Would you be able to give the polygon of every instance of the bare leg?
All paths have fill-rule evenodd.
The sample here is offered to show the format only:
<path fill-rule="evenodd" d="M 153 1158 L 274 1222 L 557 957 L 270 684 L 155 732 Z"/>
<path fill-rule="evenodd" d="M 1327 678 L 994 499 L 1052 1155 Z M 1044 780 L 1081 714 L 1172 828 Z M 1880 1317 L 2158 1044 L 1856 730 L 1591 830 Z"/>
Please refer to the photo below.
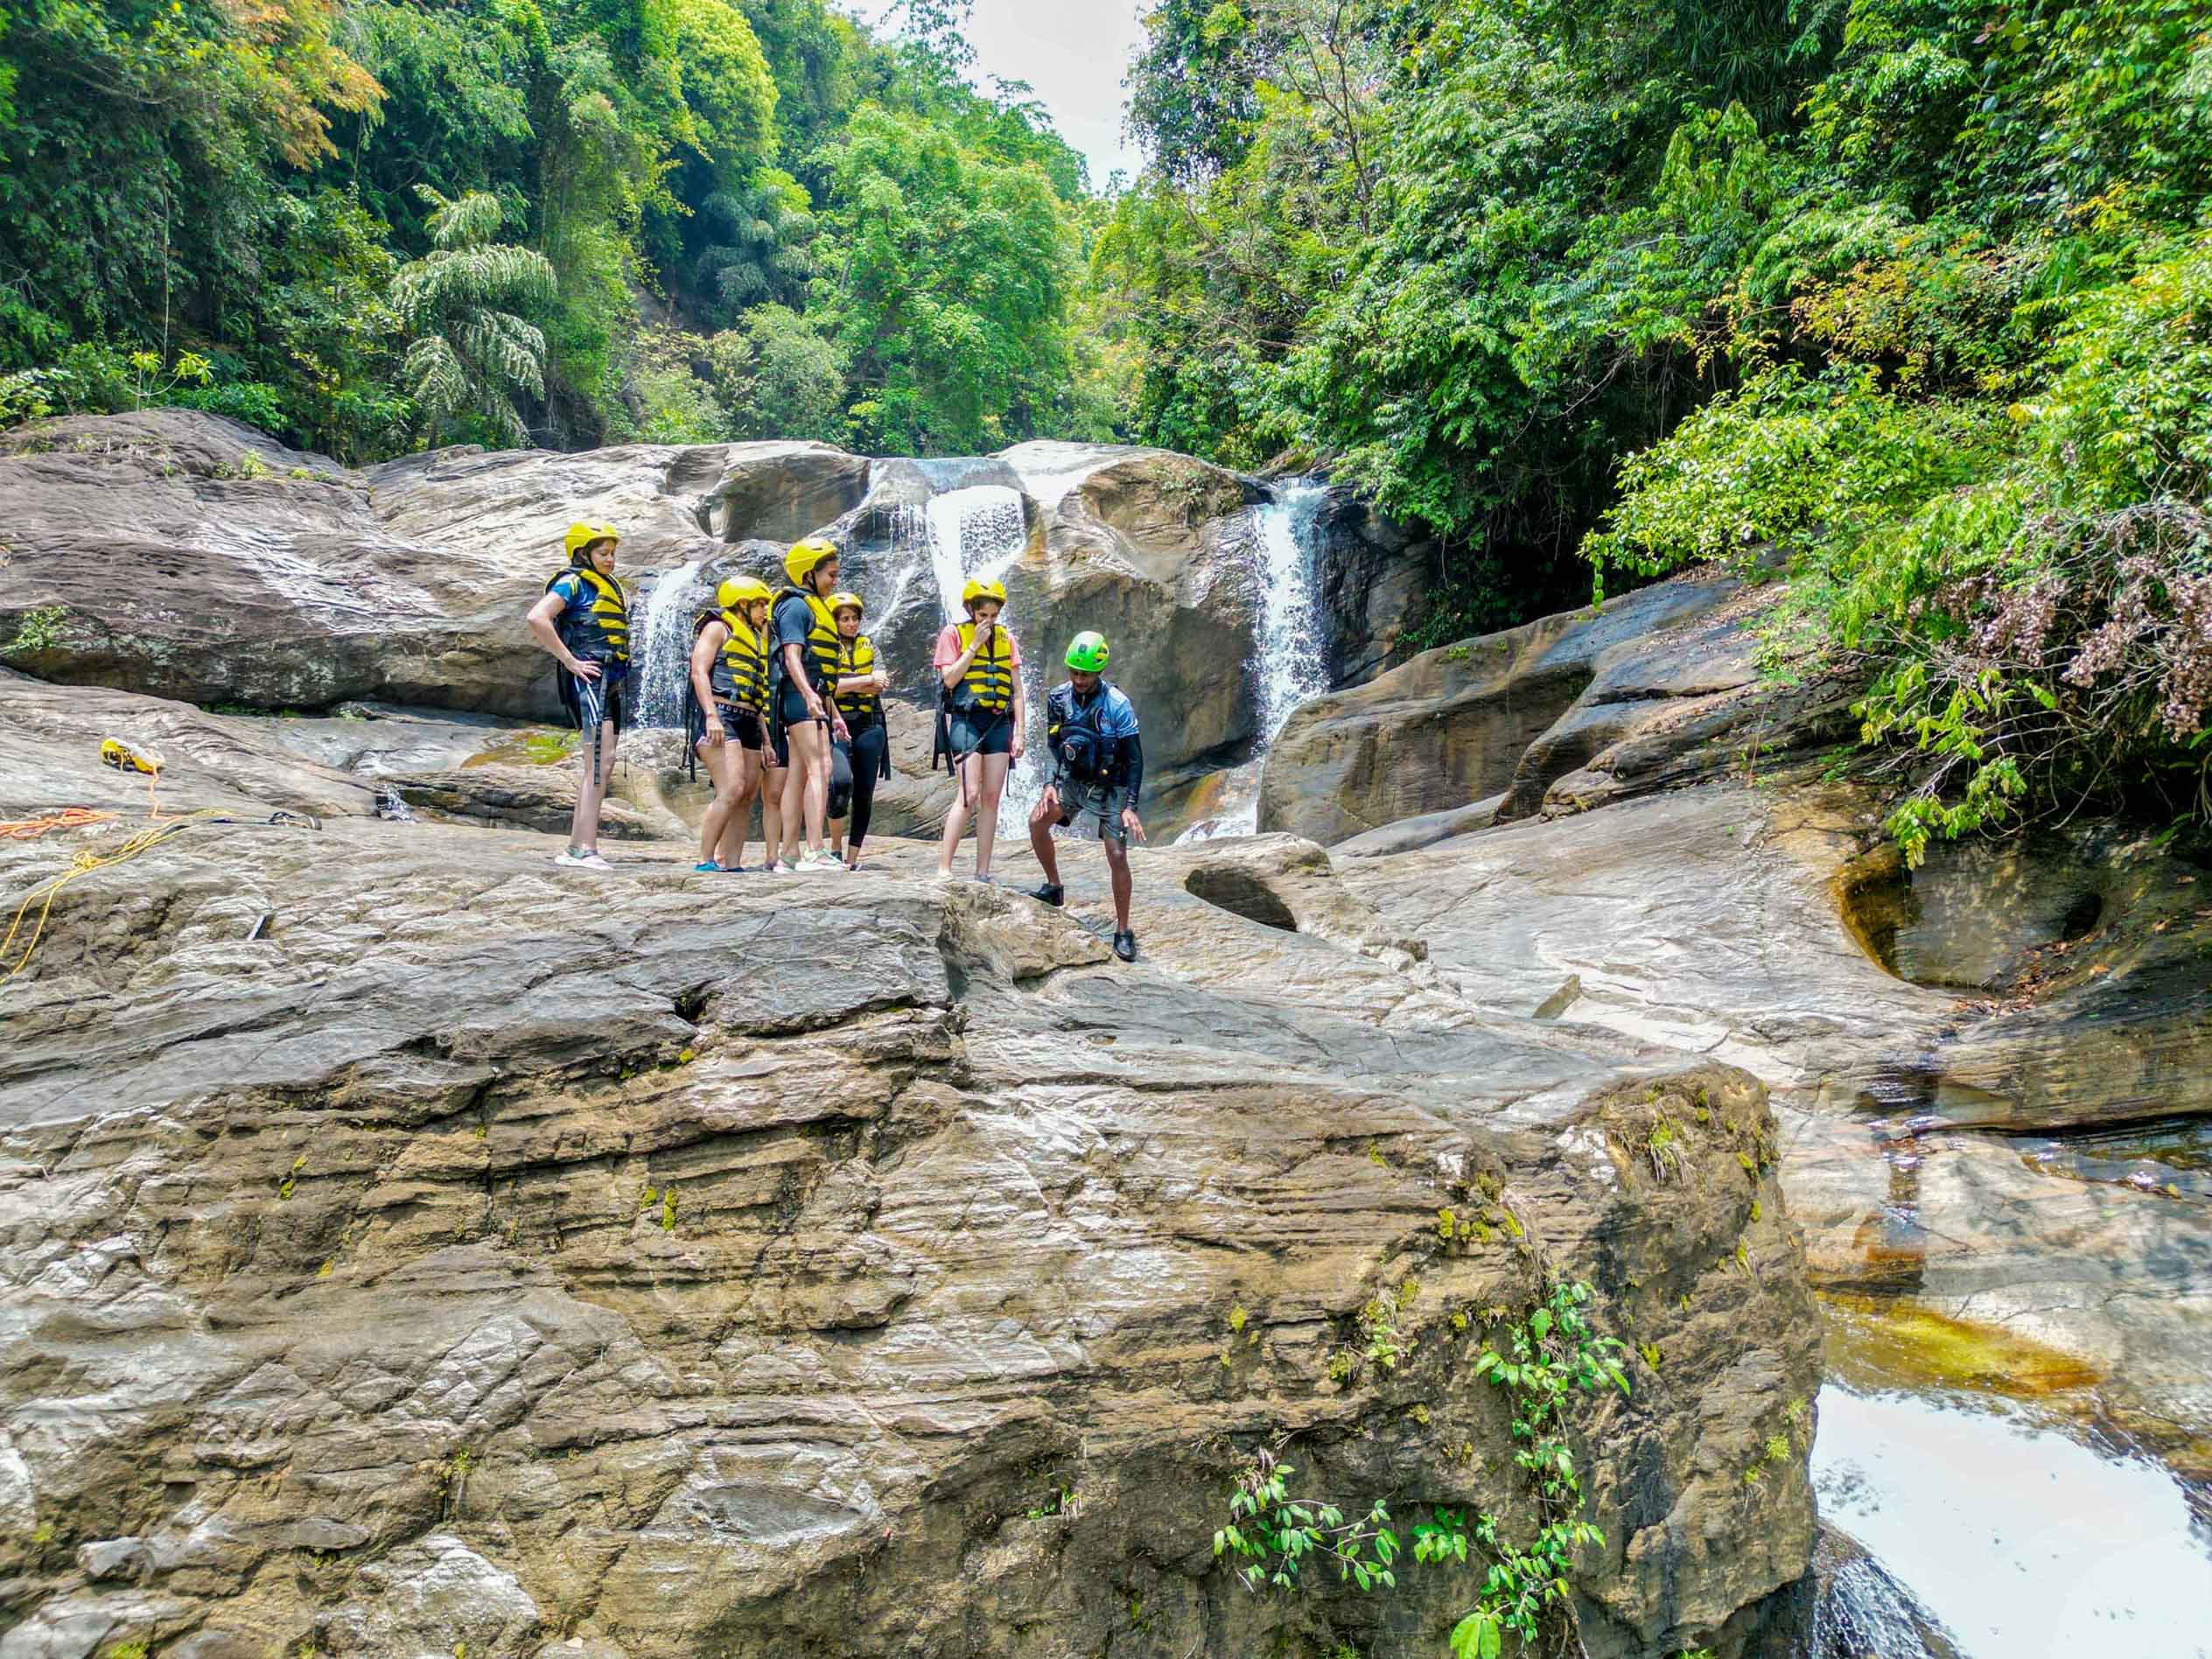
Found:
<path fill-rule="evenodd" d="M 1049 813 L 1041 800 L 1028 818 L 1028 826 L 1031 848 L 1043 871 L 1046 884 L 1055 888 L 1062 886 L 1051 831 L 1057 815 Z"/>
<path fill-rule="evenodd" d="M 743 751 L 730 741 L 711 745 L 703 738 L 696 746 L 699 757 L 705 762 L 714 786 L 715 795 L 703 819 L 698 860 L 703 863 L 716 860 L 718 846 L 739 804 L 738 792 L 743 767 Z"/>
<path fill-rule="evenodd" d="M 810 852 L 822 849 L 830 777 L 830 746 L 828 728 L 808 720 L 787 727 L 795 778 L 786 785 L 783 815 L 783 828 L 788 856 L 801 845 L 802 821 L 803 817 L 804 850 Z"/>
<path fill-rule="evenodd" d="M 1103 843 L 1110 868 L 1110 875 L 1116 914 L 1116 928 L 1121 932 L 1129 932 L 1133 882 L 1126 845 L 1109 836 Z"/>
<path fill-rule="evenodd" d="M 772 866 L 779 861 L 783 847 L 782 823 L 783 802 L 789 770 L 786 766 L 767 765 L 769 752 L 764 751 L 763 789 L 761 816 L 765 864 Z"/>
<path fill-rule="evenodd" d="M 960 839 L 964 833 L 971 813 L 969 799 L 975 786 L 970 768 L 976 764 L 972 757 L 956 763 L 955 775 L 958 787 L 955 800 L 948 813 L 940 847 L 938 874 L 949 877 Z"/>
<path fill-rule="evenodd" d="M 1008 754 L 979 755 L 972 763 L 981 769 L 975 822 L 976 843 L 976 874 L 979 879 L 990 875 L 996 836 L 998 807 L 1012 763 Z"/>
<path fill-rule="evenodd" d="M 598 727 L 598 765 L 594 766 L 592 745 L 584 745 L 583 774 L 579 782 L 578 801 L 572 824 L 572 844 L 584 851 L 596 850 L 603 802 L 614 770 L 617 734 L 612 722 L 605 722 Z"/>
<path fill-rule="evenodd" d="M 735 783 L 732 792 L 732 808 L 719 839 L 719 861 L 729 868 L 742 868 L 752 802 L 760 788 L 760 757 L 753 752 L 726 745 L 734 749 Z"/>

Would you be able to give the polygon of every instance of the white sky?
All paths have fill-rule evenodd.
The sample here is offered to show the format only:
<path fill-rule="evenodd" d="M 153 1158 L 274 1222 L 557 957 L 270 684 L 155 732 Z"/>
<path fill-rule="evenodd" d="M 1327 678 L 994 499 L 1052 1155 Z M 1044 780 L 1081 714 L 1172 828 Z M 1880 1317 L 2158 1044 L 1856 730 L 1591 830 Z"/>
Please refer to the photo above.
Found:
<path fill-rule="evenodd" d="M 977 54 L 977 74 L 1029 82 L 1067 140 L 1088 158 L 1093 187 L 1102 188 L 1116 168 L 1135 175 L 1139 158 L 1123 138 L 1124 75 L 1144 32 L 1138 17 L 1147 0 L 976 0 L 967 34 Z M 888 12 L 895 0 L 845 0 L 846 9 L 872 24 Z"/>

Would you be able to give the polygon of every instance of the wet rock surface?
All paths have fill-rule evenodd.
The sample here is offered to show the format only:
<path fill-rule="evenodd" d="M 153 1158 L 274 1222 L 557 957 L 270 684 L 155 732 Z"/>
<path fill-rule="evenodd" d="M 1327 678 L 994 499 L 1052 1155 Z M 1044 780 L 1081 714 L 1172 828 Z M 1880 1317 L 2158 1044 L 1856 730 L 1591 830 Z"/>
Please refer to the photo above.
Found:
<path fill-rule="evenodd" d="M 1803 770 L 1656 794 L 1579 816 L 1502 825 L 1405 852 L 1340 862 L 1340 878 L 1395 930 L 1422 938 L 1436 971 L 1472 1001 L 1536 1012 L 1570 978 L 1577 993 L 1556 1015 L 1563 1026 L 1598 1027 L 1744 1067 L 1768 1082 L 1786 1130 L 1783 1175 L 1816 1286 L 1907 1323 L 1894 1341 L 1901 1376 L 2049 1400 L 2156 1448 L 2194 1477 L 2212 1470 L 2212 1195 L 2196 1172 L 2212 1021 L 2204 873 L 2134 837 L 2028 844 L 2045 872 L 1989 884 L 1984 851 L 1936 850 L 1911 884 L 1935 892 L 1949 960 L 2023 964 L 1997 992 L 1913 984 L 1889 972 L 1853 920 L 1877 830 L 1868 800 Z M 2060 901 L 2089 868 L 2110 900 L 2096 928 L 2067 939 Z M 1933 1379 L 1908 1357 L 1933 1349 L 1951 1354 Z"/>
<path fill-rule="evenodd" d="M 817 444 L 640 444 L 577 454 L 452 447 L 353 472 L 220 417 L 163 410 L 46 423 L 10 435 L 0 454 L 0 508 L 10 525 L 10 584 L 0 599 L 0 662 L 51 682 L 102 686 L 212 705 L 325 715 L 350 702 L 552 722 L 563 719 L 551 666 L 520 620 L 564 561 L 560 538 L 572 520 L 616 525 L 638 628 L 661 576 L 688 570 L 685 593 L 702 602 L 719 578 L 743 570 L 780 584 L 783 545 L 816 529 L 836 536 L 900 697 L 934 708 L 931 649 L 943 612 L 930 536 L 962 534 L 958 513 L 931 528 L 933 499 L 990 485 L 1012 505 L 1012 541 L 990 551 L 1012 597 L 1009 614 L 1040 688 L 1074 633 L 1096 627 L 1114 640 L 1117 674 L 1142 693 L 1153 772 L 1178 787 L 1251 747 L 1257 710 L 1248 677 L 1256 609 L 1250 510 L 1266 496 L 1260 483 L 1168 452 L 1039 442 L 969 461 L 872 460 Z M 1404 606 L 1387 595 L 1396 567 L 1368 558 L 1337 570 L 1346 651 L 1398 628 Z M 380 767 L 418 771 L 429 760 L 418 753 Z M 666 649 L 689 640 L 680 618 Z"/>
<path fill-rule="evenodd" d="M 1813 1530 L 1800 1445 L 1754 1488 L 1740 1474 L 1800 1421 L 1819 1365 L 1801 1253 L 1775 1179 L 1776 1129 L 1760 1084 L 1738 1068 L 1470 1001 L 1312 845 L 1279 838 L 1139 854 L 1137 967 L 1106 952 L 1096 850 L 1071 848 L 1067 912 L 995 888 L 928 882 L 928 848 L 889 847 L 874 877 L 696 877 L 680 844 L 610 843 L 615 872 L 595 881 L 550 867 L 557 836 L 374 816 L 367 784 L 264 740 L 273 722 L 177 711 L 222 766 L 172 759 L 177 802 L 338 799 L 322 826 L 197 824 L 70 887 L 13 982 L 0 1068 L 0 1390 L 9 1404 L 0 1451 L 0 1642 L 15 1654 L 91 1656 L 125 1640 L 185 1654 L 633 1654 L 1209 1652 L 1433 1649 L 1477 1587 L 1464 1573 L 1423 1573 L 1395 1598 L 1253 1599 L 1214 1567 L 1209 1541 L 1242 1460 L 1287 1436 L 1313 1486 L 1348 1501 L 1528 1509 L 1498 1392 L 1467 1376 L 1488 1307 L 1522 1307 L 1551 1276 L 1591 1278 L 1606 1326 L 1659 1356 L 1578 1427 L 1603 1547 L 1577 1573 L 1584 1641 L 1600 1656 L 1740 1650 L 1731 1620 L 1804 1570 Z M 75 791 L 74 738 L 18 727 L 0 783 L 11 815 Z M 133 825 L 0 844 L 0 876 L 17 892 Z M 1390 1309 L 1397 1362 L 1371 1357 L 1373 1306 Z M 1647 1150 L 1660 1121 L 1680 1124 L 1677 1158 L 1655 1166 Z M 35 686 L 25 704 L 121 695 Z M 1442 1208 L 1495 1220 L 1444 1236 Z"/>

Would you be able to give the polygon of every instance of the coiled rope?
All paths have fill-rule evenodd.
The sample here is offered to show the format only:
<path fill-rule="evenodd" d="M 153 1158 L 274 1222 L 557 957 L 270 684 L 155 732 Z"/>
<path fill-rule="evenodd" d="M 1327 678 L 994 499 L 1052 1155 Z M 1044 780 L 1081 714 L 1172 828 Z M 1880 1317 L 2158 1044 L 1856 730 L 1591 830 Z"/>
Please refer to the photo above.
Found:
<path fill-rule="evenodd" d="M 88 848 L 76 853 L 67 868 L 34 886 L 21 900 L 0 943 L 0 987 L 9 984 L 26 968 L 42 938 L 57 897 L 72 884 L 88 874 L 127 863 L 195 826 L 215 823 L 239 824 L 257 821 L 242 820 L 218 808 L 205 808 L 178 815 L 164 814 L 158 805 L 158 788 L 162 764 L 110 738 L 102 746 L 102 762 L 120 770 L 144 773 L 147 781 L 148 825 L 106 852 Z M 80 829 L 118 820 L 116 813 L 69 806 L 32 818 L 0 821 L 0 840 L 32 841 L 56 831 Z M 281 811 L 273 813 L 265 823 L 320 829 L 320 822 L 311 816 Z M 15 950 L 19 936 L 24 942 L 18 953 Z"/>

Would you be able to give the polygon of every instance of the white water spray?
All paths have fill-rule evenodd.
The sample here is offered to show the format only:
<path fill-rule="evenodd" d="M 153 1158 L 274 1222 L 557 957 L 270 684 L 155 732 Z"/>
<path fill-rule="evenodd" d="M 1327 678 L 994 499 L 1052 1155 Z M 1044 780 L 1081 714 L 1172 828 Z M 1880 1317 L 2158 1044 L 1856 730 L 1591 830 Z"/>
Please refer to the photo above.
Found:
<path fill-rule="evenodd" d="M 690 624 L 705 597 L 697 588 L 696 579 L 704 561 L 695 560 L 661 575 L 648 593 L 641 623 L 633 644 L 632 660 L 635 681 L 635 723 L 641 727 L 675 727 L 682 724 L 684 686 L 691 644 Z"/>
<path fill-rule="evenodd" d="M 1811 1470 L 1822 1514 L 1866 1547 L 1940 1620 L 1971 1659 L 2042 1659 L 2056 1655 L 2126 1655 L 2131 1659 L 2205 1659 L 2212 1621 L 2212 1565 L 2181 1489 L 2160 1465 L 2102 1453 L 1988 1400 L 1866 1393 L 1831 1382 L 1821 1390 Z"/>
<path fill-rule="evenodd" d="M 1250 759 L 1224 779 L 1219 812 L 1183 832 L 1180 843 L 1256 833 L 1257 824 L 1259 772 L 1267 752 L 1298 705 L 1328 690 L 1327 640 L 1319 602 L 1319 567 L 1315 532 L 1327 487 L 1301 481 L 1284 486 L 1270 501 L 1254 509 L 1255 563 L 1262 604 L 1256 640 L 1257 732 Z"/>
<path fill-rule="evenodd" d="M 1258 549 L 1263 609 L 1258 634 L 1259 733 L 1254 759 L 1263 756 L 1298 705 L 1327 690 L 1329 676 L 1326 635 L 1320 611 L 1313 532 L 1326 496 L 1326 486 L 1302 483 L 1289 487 L 1279 498 L 1257 509 Z"/>

